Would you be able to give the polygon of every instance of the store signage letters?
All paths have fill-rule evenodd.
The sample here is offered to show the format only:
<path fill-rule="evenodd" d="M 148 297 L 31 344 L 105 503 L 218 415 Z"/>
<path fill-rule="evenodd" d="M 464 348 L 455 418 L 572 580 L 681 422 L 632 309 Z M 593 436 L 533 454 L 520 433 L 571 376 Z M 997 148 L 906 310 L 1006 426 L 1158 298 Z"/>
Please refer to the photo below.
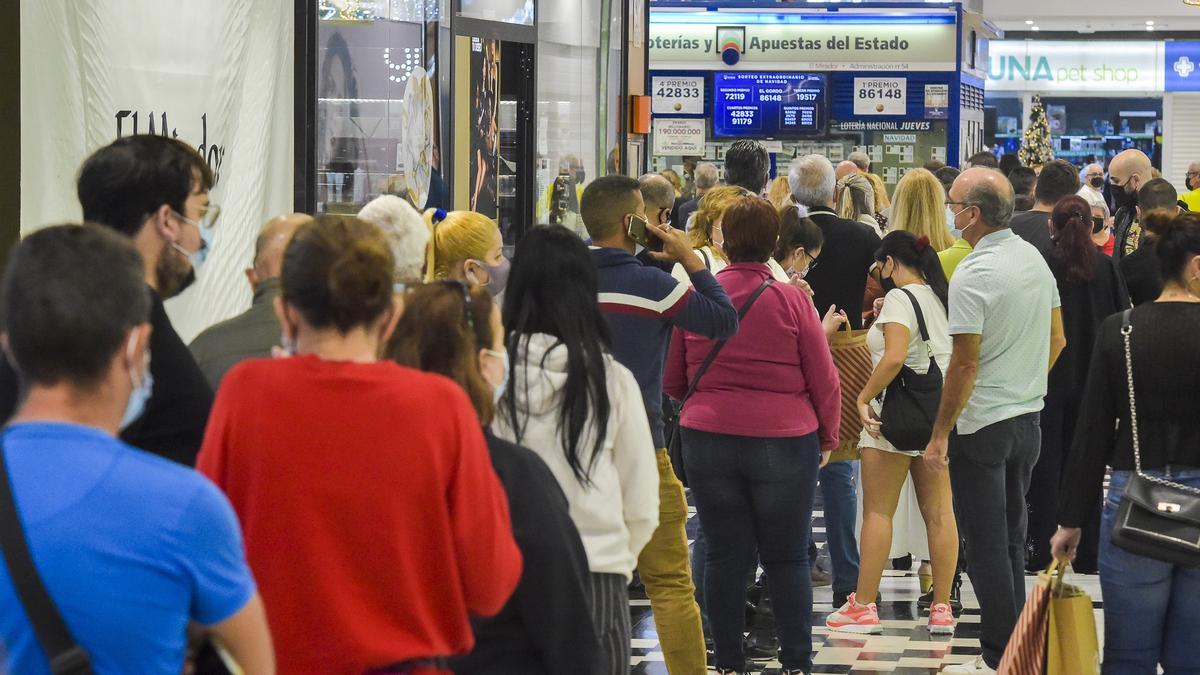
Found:
<path fill-rule="evenodd" d="M 831 125 L 834 131 L 844 132 L 863 131 L 932 131 L 932 122 L 928 121 L 872 121 L 850 120 L 848 121 L 834 121 Z"/>
<path fill-rule="evenodd" d="M 706 136 L 706 120 L 702 119 L 672 118 L 655 118 L 653 123 L 654 145 L 654 155 L 700 155 L 704 154 Z"/>
<path fill-rule="evenodd" d="M 721 30 L 729 31 L 730 26 L 657 21 L 652 18 L 649 38 L 650 56 L 656 68 L 695 68 L 698 62 L 715 69 L 735 69 L 758 70 L 773 68 L 793 70 L 896 70 L 929 71 L 954 70 L 956 27 L 951 23 L 911 24 L 867 24 L 843 25 L 827 23 L 750 24 L 736 27 L 744 30 L 745 39 L 737 46 L 741 51 L 740 58 L 723 61 L 723 51 L 729 48 L 730 40 L 722 40 Z"/>
<path fill-rule="evenodd" d="M 854 104 L 853 109 L 855 115 L 905 115 L 907 111 L 907 79 L 902 77 L 898 78 L 862 78 L 854 77 Z"/>
<path fill-rule="evenodd" d="M 1140 91 L 1154 92 L 1164 90 L 1163 43 L 1144 41 L 1022 41 L 991 41 L 986 88 L 991 91 L 1015 91 L 1036 90 L 1042 92 Z"/>
<path fill-rule="evenodd" d="M 704 76 L 654 76 L 652 80 L 652 114 L 705 114 L 704 97 Z"/>

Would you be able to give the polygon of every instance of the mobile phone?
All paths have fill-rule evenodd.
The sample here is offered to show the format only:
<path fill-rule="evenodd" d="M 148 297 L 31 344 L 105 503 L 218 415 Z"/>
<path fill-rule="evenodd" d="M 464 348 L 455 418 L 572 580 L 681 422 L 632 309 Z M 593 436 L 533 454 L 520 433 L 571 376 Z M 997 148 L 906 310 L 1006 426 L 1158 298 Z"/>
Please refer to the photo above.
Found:
<path fill-rule="evenodd" d="M 630 214 L 630 219 L 628 227 L 628 234 L 630 238 L 638 244 L 649 250 L 656 251 L 661 251 L 663 246 L 662 240 L 655 235 L 648 232 L 649 227 L 648 220 L 643 216 L 635 214 Z"/>

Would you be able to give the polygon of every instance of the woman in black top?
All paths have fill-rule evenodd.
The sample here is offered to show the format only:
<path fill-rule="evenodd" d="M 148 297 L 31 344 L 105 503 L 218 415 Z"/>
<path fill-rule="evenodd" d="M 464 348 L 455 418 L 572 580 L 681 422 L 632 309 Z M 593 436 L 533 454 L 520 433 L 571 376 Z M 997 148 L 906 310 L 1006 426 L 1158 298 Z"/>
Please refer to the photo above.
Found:
<path fill-rule="evenodd" d="M 1184 568 L 1126 551 L 1111 544 L 1111 531 L 1119 501 L 1135 467 L 1121 313 L 1107 318 L 1099 330 L 1088 374 L 1081 413 L 1058 509 L 1059 528 L 1051 543 L 1055 558 L 1074 559 L 1081 539 L 1081 528 L 1100 501 L 1106 464 L 1113 469 L 1100 532 L 1099 564 L 1105 616 L 1104 673 L 1153 674 L 1160 663 L 1166 673 L 1200 673 L 1200 569 Z M 1153 245 L 1166 283 L 1158 300 L 1132 309 L 1131 353 L 1143 472 L 1151 475 L 1170 476 L 1172 481 L 1200 488 L 1200 417 L 1196 394 L 1200 381 L 1200 214 L 1154 211 L 1144 217 L 1142 225 L 1156 235 Z"/>
<path fill-rule="evenodd" d="M 458 675 L 527 675 L 592 674 L 599 659 L 599 645 L 589 609 L 589 567 L 582 541 L 568 511 L 568 503 L 552 472 L 534 452 L 498 438 L 485 431 L 492 462 L 508 498 L 513 531 L 523 557 L 523 571 L 517 590 L 501 612 L 490 619 L 474 619 L 475 645 L 472 653 L 450 660 L 449 667 Z M 484 287 L 470 288 L 458 281 L 444 281 L 421 286 L 406 294 L 406 311 L 399 322 L 389 347 L 392 357 L 401 364 L 447 376 L 463 386 L 486 428 L 491 422 L 496 401 L 504 391 L 509 370 L 499 309 Z"/>
<path fill-rule="evenodd" d="M 1051 248 L 1042 252 L 1056 280 L 1062 304 L 1062 315 L 1067 346 L 1049 374 L 1047 392 L 1041 418 L 1041 451 L 1033 471 L 1027 497 L 1029 508 L 1026 568 L 1032 571 L 1044 569 L 1051 561 L 1049 542 L 1055 532 L 1057 497 L 1063 482 L 1071 474 L 1064 474 L 1079 412 L 1083 383 L 1099 326 L 1105 318 L 1130 306 L 1128 293 L 1116 263 L 1097 249 L 1092 239 L 1092 211 L 1087 201 L 1077 195 L 1070 195 L 1057 202 L 1049 217 Z M 1097 570 L 1099 512 L 1096 508 L 1093 517 L 1083 524 L 1084 535 L 1074 567 L 1078 572 L 1094 574 Z"/>

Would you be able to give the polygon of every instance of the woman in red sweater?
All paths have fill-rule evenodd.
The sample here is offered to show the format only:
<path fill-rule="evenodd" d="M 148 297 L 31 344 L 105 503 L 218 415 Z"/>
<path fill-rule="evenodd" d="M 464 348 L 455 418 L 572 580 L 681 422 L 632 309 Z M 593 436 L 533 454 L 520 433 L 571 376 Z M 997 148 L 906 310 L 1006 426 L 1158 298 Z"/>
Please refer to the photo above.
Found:
<path fill-rule="evenodd" d="M 298 228 L 284 256 L 281 298 L 275 302 L 290 358 L 246 361 L 227 374 L 213 409 L 197 467 L 227 493 L 242 524 L 248 558 L 266 604 L 280 672 L 359 675 L 378 669 L 408 673 L 441 673 L 443 658 L 470 651 L 473 641 L 469 616 L 492 616 L 503 607 L 521 576 L 521 558 L 511 531 L 506 498 L 492 467 L 480 425 L 468 398 L 453 381 L 376 358 L 401 309 L 392 294 L 393 256 L 380 230 L 354 218 L 326 217 Z"/>

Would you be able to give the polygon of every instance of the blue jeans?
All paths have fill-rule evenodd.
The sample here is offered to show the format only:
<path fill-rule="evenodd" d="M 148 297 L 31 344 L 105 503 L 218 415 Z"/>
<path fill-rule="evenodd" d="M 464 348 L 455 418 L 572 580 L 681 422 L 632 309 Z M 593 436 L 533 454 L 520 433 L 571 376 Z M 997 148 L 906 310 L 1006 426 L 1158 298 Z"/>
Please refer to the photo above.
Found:
<path fill-rule="evenodd" d="M 1105 631 L 1103 669 L 1104 675 L 1154 675 L 1159 663 L 1168 675 L 1200 675 L 1200 649 L 1196 644 L 1200 639 L 1200 569 L 1182 568 L 1162 561 L 1133 554 L 1112 544 L 1111 533 L 1120 500 L 1132 471 L 1113 471 L 1104 508 L 1100 532 L 1099 563 L 1104 612 Z M 1200 468 L 1179 468 L 1172 470 L 1172 481 L 1200 488 Z M 1155 469 L 1145 473 L 1164 477 L 1166 471 Z"/>
<path fill-rule="evenodd" d="M 859 551 L 855 533 L 857 502 L 855 482 L 856 462 L 848 461 L 830 462 L 819 471 L 819 485 L 822 493 L 827 542 L 833 569 L 833 579 L 832 588 L 835 593 L 851 593 L 857 587 L 859 568 Z M 873 598 L 865 602 L 874 602 Z"/>
<path fill-rule="evenodd" d="M 819 446 L 816 434 L 789 438 L 756 438 L 709 433 L 683 428 L 682 439 L 690 486 L 706 536 L 704 599 L 714 639 L 718 668 L 744 668 L 743 635 L 745 627 L 746 575 L 754 566 L 756 550 L 770 582 L 777 629 L 781 644 L 780 661 L 785 668 L 809 670 L 812 664 L 812 594 L 807 548 L 819 461 Z"/>

